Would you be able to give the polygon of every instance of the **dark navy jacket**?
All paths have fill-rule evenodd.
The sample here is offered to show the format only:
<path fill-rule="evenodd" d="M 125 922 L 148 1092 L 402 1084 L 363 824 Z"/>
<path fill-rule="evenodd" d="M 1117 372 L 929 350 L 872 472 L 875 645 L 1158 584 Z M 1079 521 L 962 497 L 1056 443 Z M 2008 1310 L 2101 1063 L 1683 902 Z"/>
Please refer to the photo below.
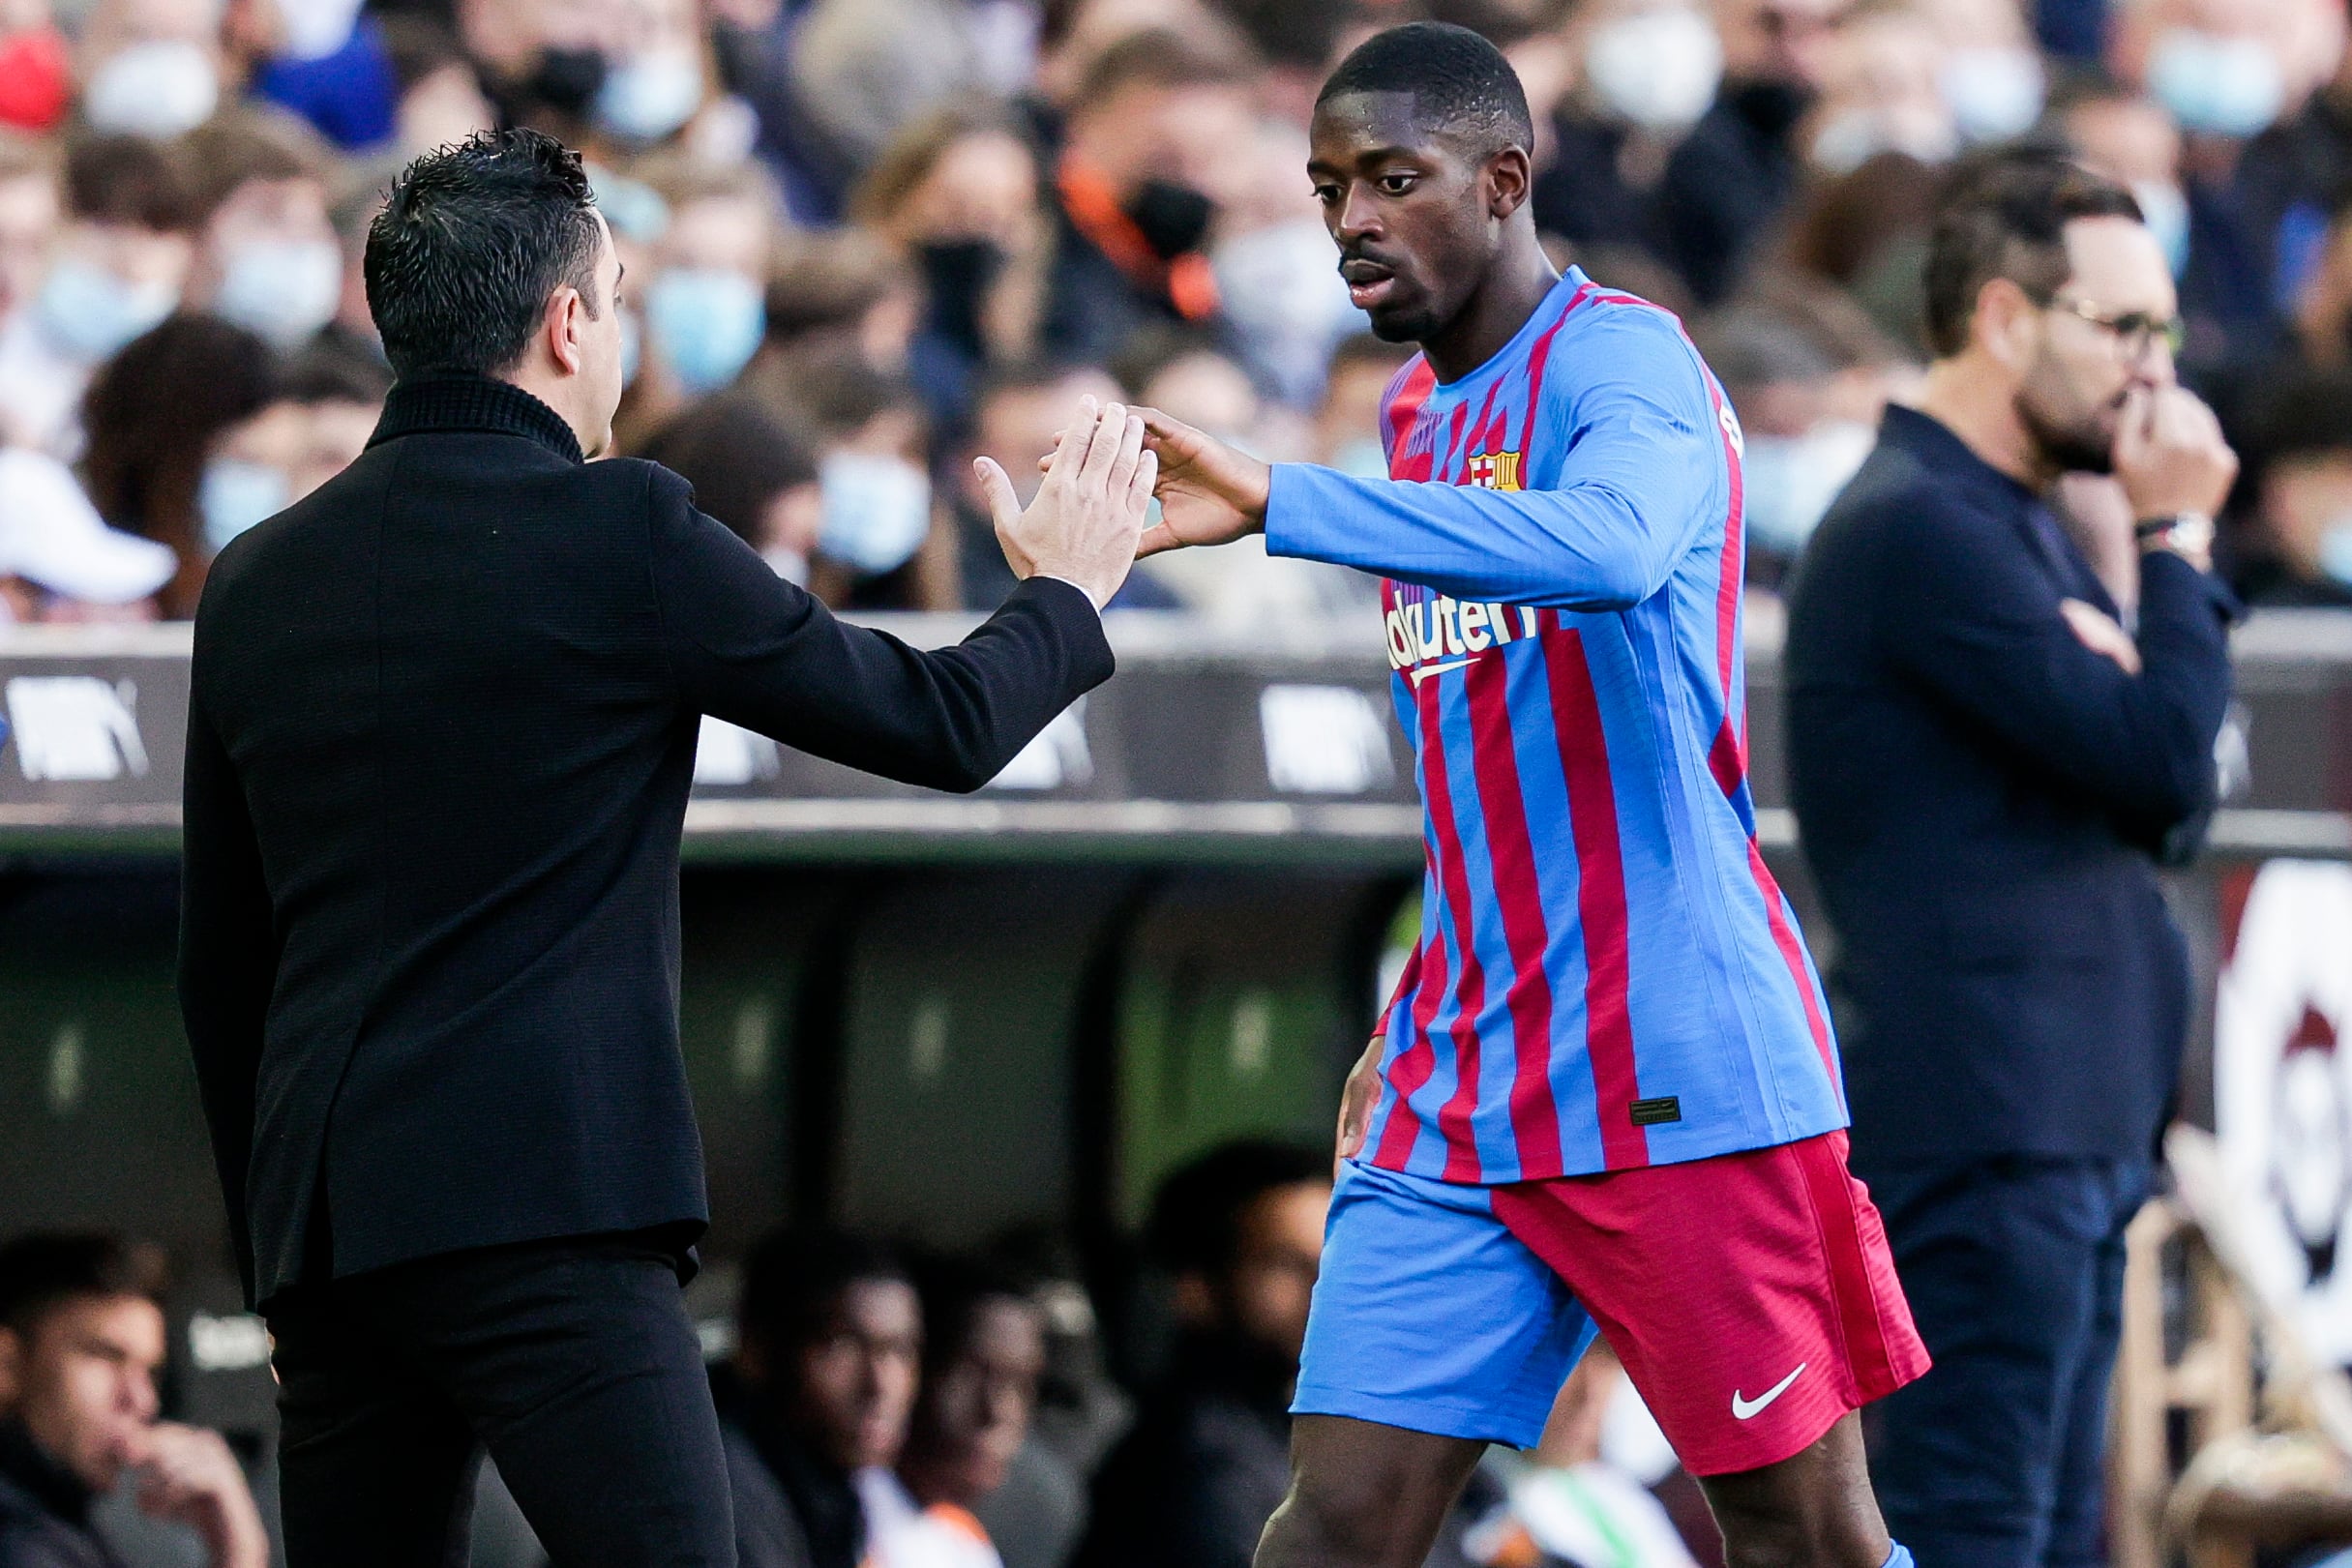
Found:
<path fill-rule="evenodd" d="M 1830 984 L 1845 1055 L 1858 1168 L 2014 1154 L 2125 1159 L 2147 1153 L 2174 1089 L 2191 995 L 2186 947 L 2159 896 L 2155 859 L 2213 807 L 2215 744 L 2230 693 L 2226 635 L 2235 603 L 2218 583 L 2168 551 L 2144 556 L 2137 634 L 2145 673 L 2135 677 L 2078 641 L 2061 615 L 2064 598 L 2116 607 L 2036 494 L 1977 459 L 1947 427 L 1911 409 L 1890 408 L 1878 446 L 1810 541 L 1792 593 L 1786 656 L 1793 796 L 1803 846 L 1839 942 Z"/>

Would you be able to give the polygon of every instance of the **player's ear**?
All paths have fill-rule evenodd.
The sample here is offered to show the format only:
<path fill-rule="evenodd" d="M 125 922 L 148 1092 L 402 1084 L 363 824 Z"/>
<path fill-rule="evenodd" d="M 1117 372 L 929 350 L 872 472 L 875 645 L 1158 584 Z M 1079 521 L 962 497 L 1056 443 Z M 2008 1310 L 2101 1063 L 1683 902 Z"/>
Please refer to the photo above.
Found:
<path fill-rule="evenodd" d="M 1490 215 L 1499 221 L 1507 220 L 1527 201 L 1532 188 L 1532 167 L 1528 153 L 1522 148 L 1509 145 L 1488 159 L 1485 174 Z"/>

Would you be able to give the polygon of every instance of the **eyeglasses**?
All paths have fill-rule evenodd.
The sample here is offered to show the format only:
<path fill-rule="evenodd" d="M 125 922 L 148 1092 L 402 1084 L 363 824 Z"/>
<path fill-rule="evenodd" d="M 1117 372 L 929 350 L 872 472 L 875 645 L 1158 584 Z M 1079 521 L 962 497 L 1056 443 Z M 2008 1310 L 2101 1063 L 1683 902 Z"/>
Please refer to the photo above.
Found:
<path fill-rule="evenodd" d="M 2135 363 L 2145 357 L 2155 342 L 2161 340 L 2171 355 L 2178 357 L 2185 342 L 2185 329 L 2178 316 L 2159 318 L 2144 311 L 2108 315 L 2083 300 L 2053 301 L 2048 309 L 2062 311 L 2112 335 L 2129 360 Z"/>

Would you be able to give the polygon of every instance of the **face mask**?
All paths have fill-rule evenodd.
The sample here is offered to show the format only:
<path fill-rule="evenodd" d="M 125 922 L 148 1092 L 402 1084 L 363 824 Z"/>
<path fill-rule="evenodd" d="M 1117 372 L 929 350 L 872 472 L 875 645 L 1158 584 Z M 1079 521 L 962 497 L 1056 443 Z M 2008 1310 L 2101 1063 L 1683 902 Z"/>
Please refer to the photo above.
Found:
<path fill-rule="evenodd" d="M 280 512 L 291 503 L 287 477 L 276 467 L 221 456 L 210 460 L 203 471 L 197 498 L 206 543 L 215 554 L 244 532 Z"/>
<path fill-rule="evenodd" d="M 1349 477 L 1364 479 L 1385 479 L 1389 477 L 1387 460 L 1381 442 L 1373 437 L 1357 437 L 1340 446 L 1333 455 L 1331 466 Z"/>
<path fill-rule="evenodd" d="M 1872 427 L 1854 421 L 1822 420 L 1801 437 L 1748 435 L 1742 463 L 1745 522 L 1753 549 L 1793 558 L 1877 442 Z"/>
<path fill-rule="evenodd" d="M 1146 180 L 1123 209 L 1157 255 L 1166 260 L 1195 251 L 1204 241 L 1216 210 L 1207 196 L 1190 186 L 1155 178 Z"/>
<path fill-rule="evenodd" d="M 598 97 L 609 70 L 602 52 L 588 48 L 550 48 L 543 50 L 531 76 L 523 85 L 528 96 L 560 114 L 575 118 L 584 113 Z"/>
<path fill-rule="evenodd" d="M 2318 552 L 2319 564 L 2327 576 L 2341 584 L 2352 588 L 2352 514 L 2337 516 L 2323 530 Z"/>
<path fill-rule="evenodd" d="M 923 243 L 915 251 L 916 259 L 924 279 L 935 326 L 946 339 L 978 354 L 985 350 L 982 315 L 988 288 L 1001 272 L 1008 258 L 1004 249 L 992 241 L 980 238 Z"/>
<path fill-rule="evenodd" d="M 292 349 L 333 319 L 342 289 L 343 264 L 341 250 L 331 241 L 320 240 L 291 244 L 250 243 L 230 252 L 214 307 L 219 314 L 258 334 L 281 351 Z"/>
<path fill-rule="evenodd" d="M 928 532 L 930 523 L 930 482 L 922 469 L 901 459 L 841 451 L 824 459 L 820 466 L 821 511 L 820 547 L 823 552 L 870 576 L 891 572 L 910 558 Z"/>
<path fill-rule="evenodd" d="M 757 351 L 765 330 L 764 301 L 759 285 L 740 273 L 711 269 L 681 269 L 661 273 L 645 293 L 646 326 L 662 358 L 688 393 L 699 396 L 729 384 Z"/>
<path fill-rule="evenodd" d="M 2005 140 L 2030 129 L 2039 118 L 2044 103 L 2046 83 L 2039 56 L 2029 49 L 2013 46 L 1978 46 L 1953 49 L 1939 73 L 1942 92 L 1964 139 L 1976 143 Z"/>
<path fill-rule="evenodd" d="M 772 547 L 761 551 L 762 558 L 781 578 L 797 586 L 806 586 L 809 573 L 809 564 L 806 554 L 779 547 Z"/>
<path fill-rule="evenodd" d="M 280 0 L 279 9 L 284 27 L 284 56 L 300 60 L 319 60 L 338 53 L 350 40 L 361 0 Z"/>
<path fill-rule="evenodd" d="M 136 134 L 158 139 L 173 138 L 209 119 L 219 104 L 220 86 L 217 70 L 210 56 L 196 44 L 183 40 L 135 44 L 111 56 L 97 68 L 84 90 L 83 114 L 93 129 L 108 133 Z"/>
<path fill-rule="evenodd" d="M 595 98 L 595 114 L 599 125 L 621 139 L 648 145 L 669 136 L 693 116 L 703 99 L 704 85 L 700 60 L 685 49 L 668 49 L 637 55 L 610 69 Z"/>
<path fill-rule="evenodd" d="M 2148 76 L 2151 89 L 2186 131 L 2236 137 L 2251 136 L 2275 121 L 2283 107 L 2285 88 L 2278 59 L 2256 40 L 2244 36 L 2220 37 L 2186 28 L 2173 28 L 2160 35 L 2150 57 Z"/>
<path fill-rule="evenodd" d="M 179 302 L 176 292 L 164 283 L 130 284 L 110 271 L 81 259 L 69 257 L 58 260 L 47 273 L 36 308 L 46 337 L 74 358 L 87 362 L 101 362 L 169 316 Z"/>
<path fill-rule="evenodd" d="M 2189 249 L 2189 214 L 2186 196 L 2178 186 L 2164 182 L 2137 181 L 2130 186 L 2147 228 L 2162 249 L 2173 276 L 2178 279 L 2185 270 Z"/>
<path fill-rule="evenodd" d="M 1881 153 L 1899 153 L 1932 165 L 1948 160 L 1955 150 L 1949 136 L 1918 130 L 1898 131 L 1888 126 L 1871 110 L 1857 108 L 1832 116 L 1821 129 L 1813 143 L 1812 161 L 1822 169 L 1833 174 L 1848 173 Z"/>
<path fill-rule="evenodd" d="M 1679 6 L 1628 15 L 1596 28 L 1587 46 L 1585 65 L 1594 93 L 1613 113 L 1646 130 L 1678 131 L 1695 122 L 1712 104 L 1721 76 L 1722 53 L 1715 30 L 1695 10 Z"/>

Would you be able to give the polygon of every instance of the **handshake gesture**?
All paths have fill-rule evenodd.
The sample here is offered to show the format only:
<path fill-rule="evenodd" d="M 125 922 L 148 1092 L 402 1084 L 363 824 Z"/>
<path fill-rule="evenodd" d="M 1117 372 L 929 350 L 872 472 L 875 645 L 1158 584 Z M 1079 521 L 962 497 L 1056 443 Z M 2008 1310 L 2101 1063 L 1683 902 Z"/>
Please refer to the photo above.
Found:
<path fill-rule="evenodd" d="M 1008 475 L 990 458 L 976 459 L 975 468 L 991 508 L 999 544 L 1018 577 L 1043 575 L 1065 579 L 1087 591 L 1099 607 L 1116 593 L 1136 558 L 1184 547 L 1227 544 L 1263 528 L 1271 478 L 1267 465 L 1155 410 L 1097 404 L 1088 397 L 1040 466 L 1045 480 L 1024 510 Z M 1144 525 L 1146 503 L 1158 499 L 1162 518 L 1147 529 Z"/>

